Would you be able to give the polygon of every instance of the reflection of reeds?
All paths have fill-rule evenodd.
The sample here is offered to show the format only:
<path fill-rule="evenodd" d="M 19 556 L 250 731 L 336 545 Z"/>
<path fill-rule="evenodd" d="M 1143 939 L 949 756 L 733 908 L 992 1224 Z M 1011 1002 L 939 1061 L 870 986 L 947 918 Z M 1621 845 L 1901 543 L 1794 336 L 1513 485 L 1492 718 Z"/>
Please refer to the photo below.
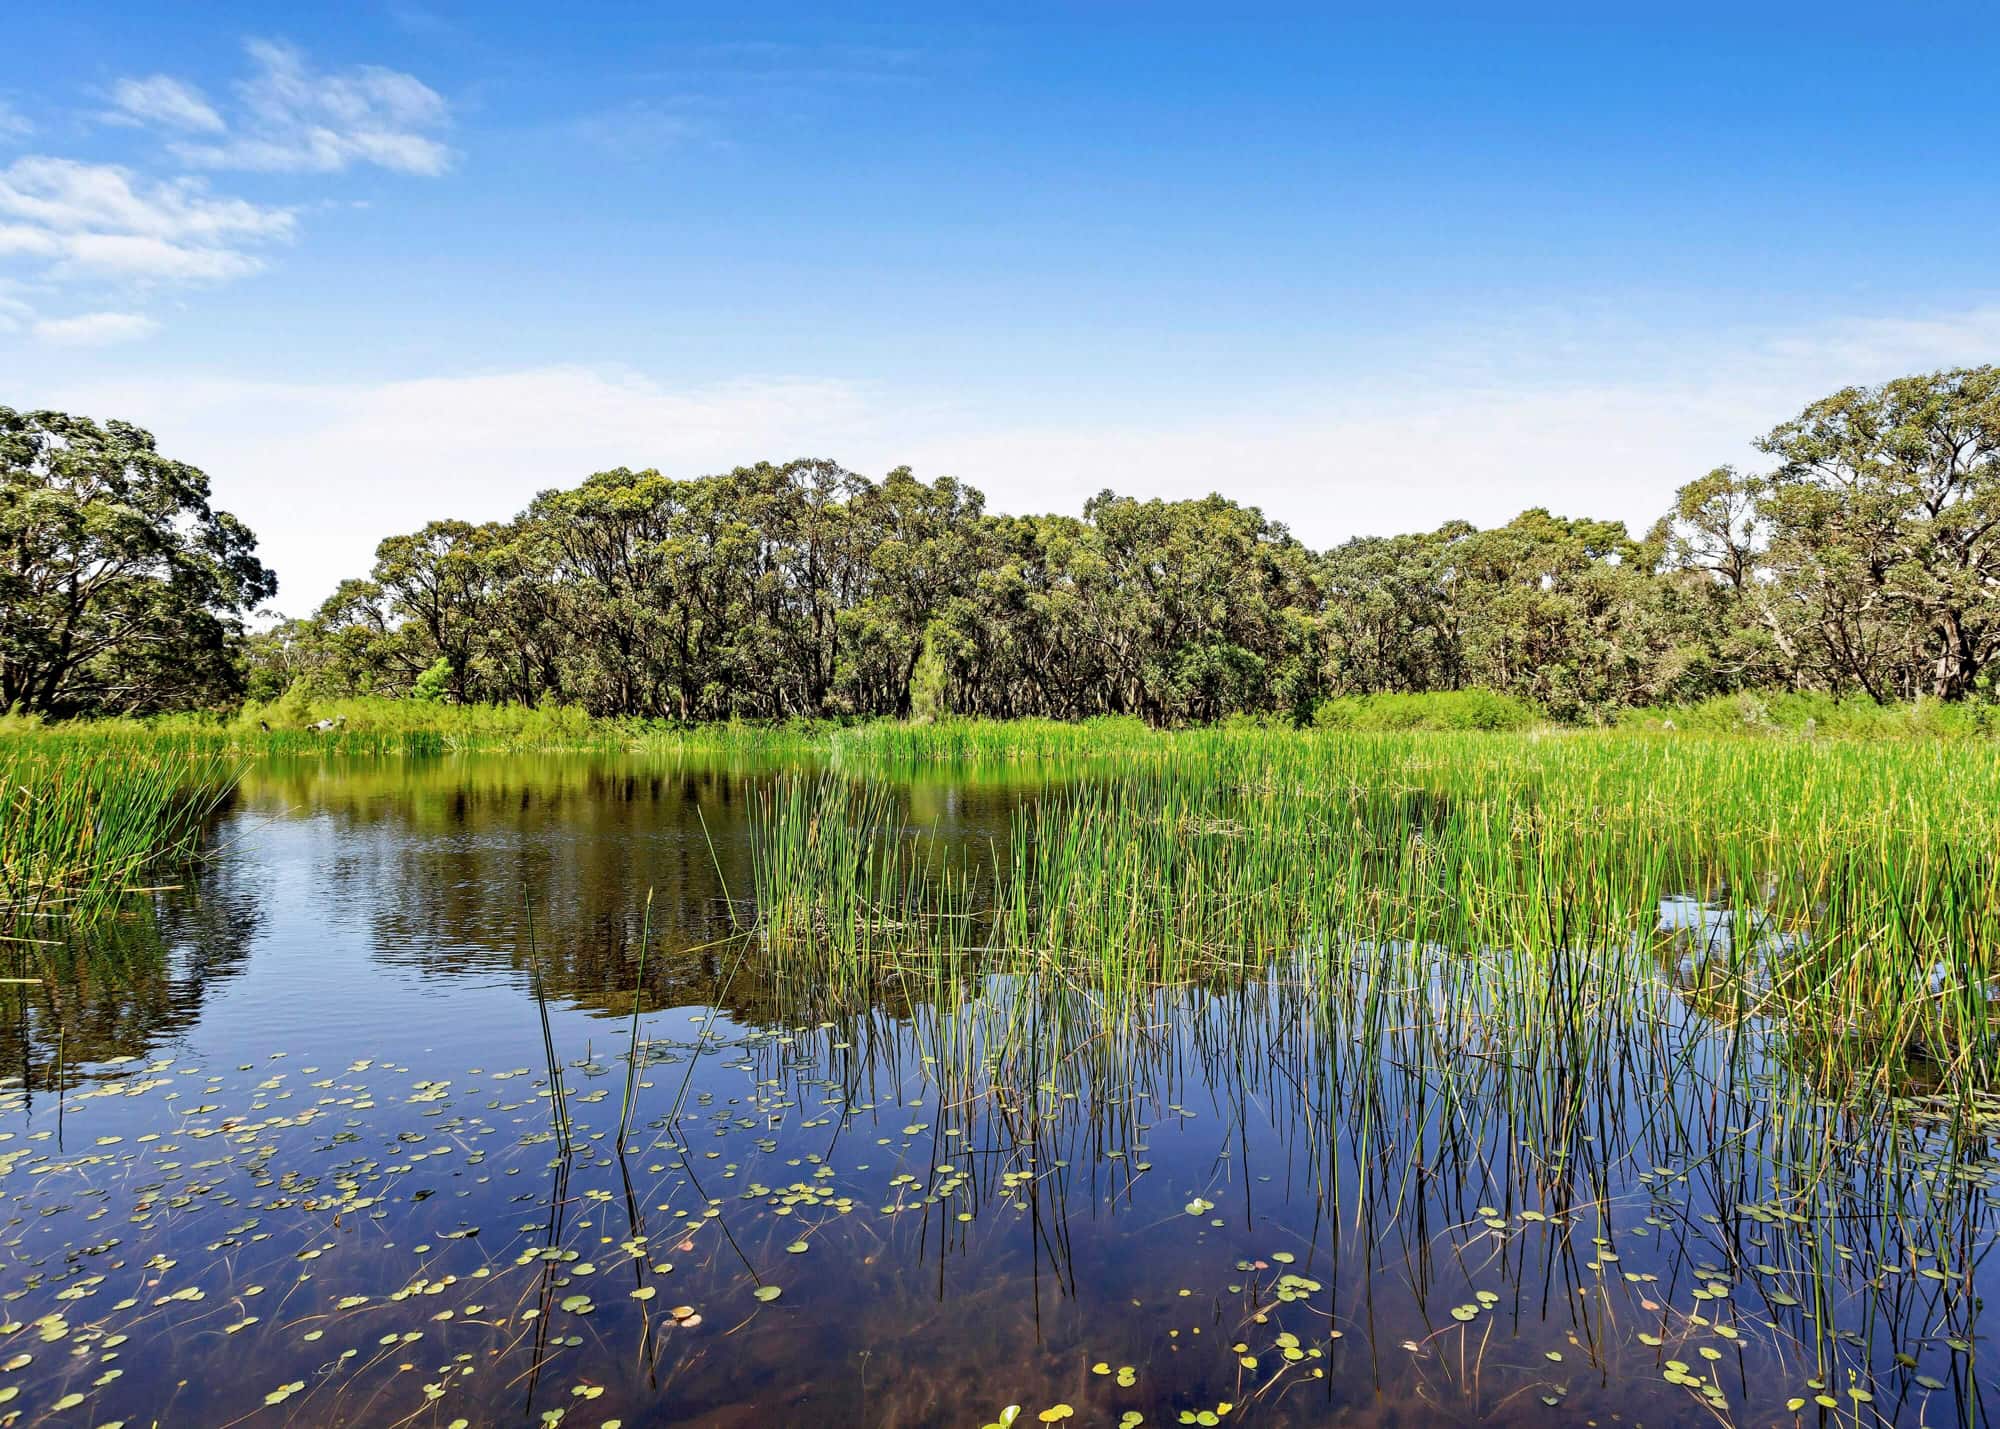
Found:
<path fill-rule="evenodd" d="M 1349 1216 L 1367 1253 L 1407 1236 L 1403 1275 L 1420 1288 L 1434 1281 L 1434 1229 L 1482 1223 L 1478 1202 L 1611 1234 L 1613 1198 L 1647 1185 L 1660 1232 L 1723 1270 L 1760 1319 L 1730 1318 L 1741 1332 L 1788 1336 L 1819 1383 L 1915 1372 L 1871 1359 L 1873 1345 L 1971 1344 L 1977 1313 L 1972 1267 L 1992 1236 L 1987 1156 L 2000 1052 L 1995 953 L 2000 943 L 2000 761 L 1981 748 L 1810 749 L 1636 738 L 1330 737 L 1209 732 L 1156 742 L 1125 767 L 1112 757 L 1027 804 L 989 858 L 944 855 L 859 759 L 773 786 L 754 811 L 759 954 L 814 1018 L 886 996 L 904 1006 L 943 1105 L 962 1109 L 966 1130 L 1042 1165 L 1087 1159 L 1050 1148 L 1157 1116 L 1191 1042 L 1215 1085 L 1298 1102 L 1295 1122 L 1323 1162 L 1327 1222 Z M 1594 1252 L 1564 1235 L 1539 1274 L 1565 1296 L 1602 1283 Z M 1733 936 L 1664 925 L 1662 899 L 1691 893 Z M 1648 1343 L 1669 1345 L 1708 1321 L 1701 1304 L 1659 1307 Z M 1880 1267 L 1922 1268 L 1928 1297 Z"/>
<path fill-rule="evenodd" d="M 1211 732 L 1146 743 L 1142 758 L 1094 766 L 1095 778 L 1052 787 L 1020 813 L 984 880 L 975 858 L 947 856 L 923 830 L 909 830 L 890 786 L 848 774 L 782 781 L 759 803 L 754 848 L 759 925 L 771 945 L 843 978 L 874 979 L 886 959 L 1038 956 L 1097 988 L 1131 990 L 1249 968 L 1286 949 L 1356 944 L 1488 953 L 1508 977 L 1493 993 L 1511 1001 L 1527 1023 L 1620 992 L 1600 985 L 1602 953 L 1653 942 L 1663 897 L 1715 888 L 1736 924 L 1786 930 L 1783 940 L 1732 940 L 1703 959 L 1702 999 L 1783 1026 L 1822 1072 L 1881 1084 L 1918 1060 L 1933 1082 L 1983 1084 L 1999 1065 L 2000 761 L 1981 747 L 1792 749 L 1739 741 L 1674 743 L 1633 737 L 1313 736 Z"/>
<path fill-rule="evenodd" d="M 649 889 L 646 898 L 633 995 L 633 1005 L 620 1117 L 617 1135 L 621 1156 L 630 1122 L 641 1059 L 640 1048 L 640 1022 L 647 953 L 651 938 L 654 891 Z"/>
<path fill-rule="evenodd" d="M 1692 1343 L 1720 1344 L 1712 1325 L 1798 1368 L 1797 1377 L 1843 1386 L 1850 1369 L 1880 1397 L 1907 1392 L 1917 1372 L 1953 1382 L 1944 1421 L 1980 1422 L 1967 1370 L 1980 1308 L 1972 1271 L 1995 1229 L 1989 1129 L 1912 1117 L 1905 1106 L 1834 1101 L 1703 1018 L 1637 949 L 1585 956 L 1531 986 L 1496 952 L 1455 955 L 1402 944 L 1292 950 L 1229 979 L 1112 994 L 1042 957 L 1003 973 L 949 977 L 912 965 L 890 976 L 909 998 L 892 1017 L 867 989 L 850 989 L 773 970 L 784 1037 L 751 1044 L 769 1061 L 756 1076 L 842 1084 L 851 1105 L 918 1075 L 935 1086 L 931 1164 L 911 1192 L 934 1184 L 943 1159 L 965 1169 L 953 1195 L 895 1226 L 908 1256 L 955 1254 L 961 1209 L 1025 1211 L 1053 1288 L 1075 1295 L 1068 1216 L 1124 1198 L 1149 1173 L 1142 1148 L 1186 1106 L 1217 1107 L 1237 1171 L 1216 1199 L 1234 1201 L 1267 1168 L 1314 1203 L 1283 1218 L 1305 1236 L 1294 1269 L 1324 1284 L 1308 1296 L 1314 1315 L 1373 1335 L 1373 1294 L 1385 1276 L 1410 1288 L 1434 1338 L 1461 1328 L 1449 1311 L 1468 1283 L 1500 1289 L 1514 1306 L 1565 1324 L 1593 1365 L 1648 1377 Z M 1241 1335 L 1274 1309 L 1276 1269 L 1243 1277 Z M 1632 1287 L 1598 1257 L 1615 1250 L 1659 1281 Z M 1451 1391 L 1477 1400 L 1476 1366 Z M 1731 1299 L 1690 1298 L 1720 1280 Z M 1441 1358 L 1427 1372 L 1455 1377 Z"/>
<path fill-rule="evenodd" d="M 548 1083 L 553 1128 L 561 1155 L 567 1158 L 573 1151 L 572 1123 L 570 1116 L 561 1060 L 557 1053 L 549 1015 L 540 959 L 536 956 L 532 903 L 524 898 L 524 922 L 528 944 L 532 983 L 540 1024 Z"/>
<path fill-rule="evenodd" d="M 131 753 L 32 735 L 11 740 L 0 752 L 0 918 L 16 919 L 50 915 L 76 920 L 104 913 L 160 864 L 193 854 L 205 821 L 233 787 L 240 770 L 223 756 L 191 753 Z"/>

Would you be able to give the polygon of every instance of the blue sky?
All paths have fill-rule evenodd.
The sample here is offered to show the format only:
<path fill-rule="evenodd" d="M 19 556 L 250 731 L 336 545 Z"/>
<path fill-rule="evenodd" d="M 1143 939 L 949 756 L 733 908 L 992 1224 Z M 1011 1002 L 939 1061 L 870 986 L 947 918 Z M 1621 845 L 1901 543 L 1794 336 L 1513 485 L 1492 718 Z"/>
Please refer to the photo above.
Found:
<path fill-rule="evenodd" d="M 761 458 L 828 454 L 869 472 L 904 462 L 978 483 L 997 509 L 1073 509 L 1103 485 L 1147 496 L 1224 492 L 1259 504 L 1316 544 L 1462 517 L 1495 522 L 1528 505 L 1649 522 L 1679 482 L 1748 453 L 1746 440 L 1828 389 L 2000 354 L 2000 178 L 1985 82 L 2000 54 L 1993 7 L 1676 7 L 1613 23 L 1606 7 L 1427 7 L 1420 22 L 1363 10 L 1146 6 L 870 7 L 157 6 L 72 3 L 13 16 L 0 92 L 0 404 L 58 406 L 147 424 L 261 534 L 293 612 L 367 566 L 376 539 L 437 516 L 507 517 L 537 490 L 619 463 L 689 474 Z"/>

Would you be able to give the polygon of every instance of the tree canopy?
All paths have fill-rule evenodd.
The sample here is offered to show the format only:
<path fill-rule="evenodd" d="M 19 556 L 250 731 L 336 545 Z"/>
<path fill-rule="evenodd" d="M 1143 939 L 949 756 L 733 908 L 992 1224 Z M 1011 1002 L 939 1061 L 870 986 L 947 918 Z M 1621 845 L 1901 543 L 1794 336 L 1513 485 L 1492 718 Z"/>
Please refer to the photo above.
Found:
<path fill-rule="evenodd" d="M 241 687 L 241 617 L 276 591 L 276 578 L 255 558 L 256 540 L 234 516 L 211 508 L 208 478 L 196 468 L 160 455 L 150 434 L 121 422 L 104 424 L 49 411 L 21 413 L 0 406 L 0 708 L 59 715 L 87 711 L 143 711 L 226 700 Z"/>
<path fill-rule="evenodd" d="M 1562 719 L 1760 688 L 1959 700 L 1988 689 L 2000 655 L 2000 369 L 1982 366 L 1834 393 L 1760 439 L 1770 470 L 1719 468 L 1686 484 L 1650 531 L 1533 508 L 1497 528 L 1450 520 L 1428 532 L 1355 539 L 1316 553 L 1260 511 L 1218 495 L 1170 502 L 1099 492 L 1075 515 L 992 515 L 974 488 L 897 469 L 877 481 L 818 458 L 683 479 L 620 467 L 541 494 L 511 522 L 438 521 L 381 542 L 371 571 L 348 580 L 314 613 L 251 636 L 247 671 L 252 693 L 373 694 L 577 704 L 597 713 L 691 721 L 950 712 L 986 716 L 1129 714 L 1169 725 L 1248 713 L 1304 718 L 1328 696 L 1489 688 L 1529 699 Z M 240 524 L 208 508 L 206 479 L 158 456 L 145 432 L 50 414 L 6 415 L 5 612 L 0 691 L 29 709 L 144 708 L 216 697 L 230 688 L 238 617 L 273 588 Z"/>

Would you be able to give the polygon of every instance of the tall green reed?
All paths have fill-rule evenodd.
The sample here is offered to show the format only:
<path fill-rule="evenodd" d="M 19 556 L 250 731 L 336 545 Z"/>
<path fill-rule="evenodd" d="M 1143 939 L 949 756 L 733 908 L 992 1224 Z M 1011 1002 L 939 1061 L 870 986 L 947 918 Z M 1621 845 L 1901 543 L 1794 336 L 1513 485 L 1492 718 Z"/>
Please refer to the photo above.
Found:
<path fill-rule="evenodd" d="M 0 917 L 11 919 L 58 916 L 74 920 L 102 914 L 164 864 L 193 854 L 208 817 L 230 793 L 240 773 L 238 762 L 222 754 L 171 751 L 139 753 L 29 735 L 0 742 Z"/>
<path fill-rule="evenodd" d="M 759 806 L 754 854 L 760 926 L 771 944 L 850 980 L 879 976 L 881 963 L 928 958 L 1038 959 L 1112 993 L 1241 972 L 1291 949 L 1421 949 L 1428 977 L 1462 978 L 1466 958 L 1481 966 L 1482 989 L 1524 1025 L 1590 1035 L 1581 1012 L 1638 978 L 1668 978 L 1731 1019 L 1774 1029 L 1821 1077 L 1981 1086 L 2000 1059 L 2000 760 L 1980 745 L 1815 748 L 1625 736 L 1330 735 L 1207 730 L 1153 740 L 1131 761 L 1109 755 L 1080 779 L 1051 783 L 1021 809 L 989 864 L 906 825 L 889 780 L 870 777 L 856 746 L 842 746 L 834 774 L 780 781 Z M 1672 899 L 1699 910 L 1714 936 L 1690 956 L 1663 919 Z M 924 737 L 911 729 L 886 748 L 884 770 L 903 768 Z M 964 731 L 941 729 L 940 748 L 962 750 Z"/>

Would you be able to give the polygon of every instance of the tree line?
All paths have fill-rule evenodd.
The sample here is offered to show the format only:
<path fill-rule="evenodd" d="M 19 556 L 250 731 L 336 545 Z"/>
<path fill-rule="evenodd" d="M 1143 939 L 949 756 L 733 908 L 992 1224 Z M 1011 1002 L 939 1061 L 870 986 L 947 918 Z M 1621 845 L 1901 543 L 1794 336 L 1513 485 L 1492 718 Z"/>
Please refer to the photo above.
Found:
<path fill-rule="evenodd" d="M 120 674 L 110 646 L 64 663 L 14 633 L 16 608 L 55 619 L 90 596 L 32 552 L 1 578 L 0 697 L 27 709 L 144 708 L 240 693 L 377 694 L 576 704 L 600 714 L 692 721 L 955 713 L 995 717 L 1124 714 L 1175 724 L 1249 713 L 1305 718 L 1328 696 L 1486 688 L 1527 698 L 1561 719 L 1755 689 L 1958 700 L 1986 691 L 2000 655 L 2000 369 L 1987 365 L 1848 389 L 1813 404 L 1756 443 L 1771 465 L 1758 473 L 1721 468 L 1687 484 L 1650 530 L 1533 509 L 1493 529 L 1456 520 L 1419 534 L 1358 538 L 1316 553 L 1263 513 L 1222 496 L 1167 502 L 1100 493 L 1077 515 L 993 515 L 972 487 L 899 469 L 876 481 L 821 459 L 761 464 L 688 480 L 620 468 L 541 495 L 511 522 L 438 521 L 381 543 L 369 574 L 346 581 L 315 613 L 244 635 L 240 618 L 270 591 L 239 526 L 224 514 L 180 518 L 182 555 L 152 549 L 148 577 L 198 606 L 221 655 L 153 682 Z M 117 455 L 76 419 L 0 412 L 8 481 L 0 540 L 35 525 L 36 492 Z M 145 434 L 110 423 L 136 469 L 158 465 Z"/>

